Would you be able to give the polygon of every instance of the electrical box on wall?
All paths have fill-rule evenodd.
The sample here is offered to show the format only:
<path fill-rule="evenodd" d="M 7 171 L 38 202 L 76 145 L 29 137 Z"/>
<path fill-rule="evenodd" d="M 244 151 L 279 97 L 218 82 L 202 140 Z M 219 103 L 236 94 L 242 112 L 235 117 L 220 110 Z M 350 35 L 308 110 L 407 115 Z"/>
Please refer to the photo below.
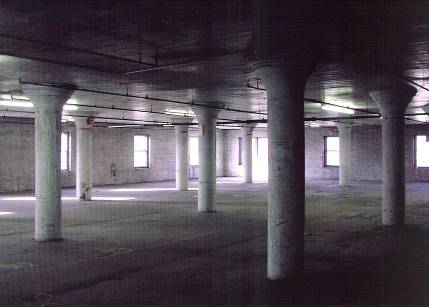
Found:
<path fill-rule="evenodd" d="M 117 170 L 116 163 L 112 163 L 111 166 L 111 174 L 112 180 L 113 178 L 116 182 L 117 176 Z"/>

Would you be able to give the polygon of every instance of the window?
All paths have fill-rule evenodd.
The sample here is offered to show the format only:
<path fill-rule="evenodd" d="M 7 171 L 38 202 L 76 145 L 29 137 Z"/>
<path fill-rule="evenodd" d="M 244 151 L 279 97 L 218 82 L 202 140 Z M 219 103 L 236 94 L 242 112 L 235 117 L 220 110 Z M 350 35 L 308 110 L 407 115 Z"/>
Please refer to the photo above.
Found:
<path fill-rule="evenodd" d="M 325 150 L 324 154 L 324 158 L 325 166 L 339 166 L 339 137 L 325 137 L 325 141 L 324 150 Z"/>
<path fill-rule="evenodd" d="M 199 165 L 199 161 L 198 144 L 198 137 L 190 137 L 190 165 L 193 166 L 197 166 Z"/>
<path fill-rule="evenodd" d="M 416 167 L 429 167 L 429 140 L 428 136 L 424 135 L 418 135 L 416 136 L 415 145 L 415 155 L 416 159 L 415 160 Z"/>
<path fill-rule="evenodd" d="M 67 132 L 61 134 L 61 171 L 71 171 L 71 139 L 70 134 L 71 133 Z"/>
<path fill-rule="evenodd" d="M 134 136 L 134 167 L 137 168 L 148 168 L 149 166 L 149 136 L 147 135 L 138 135 Z"/>
<path fill-rule="evenodd" d="M 255 181 L 268 181 L 268 139 L 265 137 L 256 137 L 252 139 L 252 157 L 253 155 L 252 164 L 252 174 Z"/>
<path fill-rule="evenodd" d="M 242 141 L 242 137 L 238 137 L 238 165 L 242 165 L 243 162 L 242 161 L 243 152 Z"/>

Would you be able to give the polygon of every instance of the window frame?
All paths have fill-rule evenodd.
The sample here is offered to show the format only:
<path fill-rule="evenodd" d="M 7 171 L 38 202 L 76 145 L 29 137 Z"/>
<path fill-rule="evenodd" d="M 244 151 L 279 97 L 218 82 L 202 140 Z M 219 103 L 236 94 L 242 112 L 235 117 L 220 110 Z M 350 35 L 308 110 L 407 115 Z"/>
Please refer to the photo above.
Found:
<path fill-rule="evenodd" d="M 197 136 L 190 136 L 189 139 L 189 166 L 194 167 L 195 167 L 199 166 L 199 137 Z M 192 141 L 190 140 L 195 139 L 197 142 L 197 149 L 196 153 L 198 162 L 198 164 L 192 164 L 191 154 L 192 150 L 192 146 L 191 145 Z"/>
<path fill-rule="evenodd" d="M 60 171 L 63 172 L 71 172 L 71 133 L 69 132 L 61 132 L 61 136 L 60 147 L 61 147 L 60 154 Z M 62 148 L 62 136 L 65 135 L 67 140 L 66 142 L 67 144 L 66 149 L 64 152 L 66 152 L 66 159 L 67 165 L 65 169 L 62 168 L 62 155 L 61 153 L 63 152 Z"/>
<path fill-rule="evenodd" d="M 418 166 L 417 163 L 417 149 L 418 151 L 417 144 L 417 137 L 420 136 L 425 136 L 427 139 L 427 134 L 417 134 L 415 135 L 414 136 L 414 154 L 414 168 L 419 169 L 429 169 L 429 166 Z"/>
<path fill-rule="evenodd" d="M 338 168 L 340 166 L 338 165 L 328 165 L 327 162 L 328 153 L 327 144 L 328 138 L 338 138 L 339 141 L 339 136 L 324 136 L 324 167 L 334 167 Z M 338 158 L 339 158 L 340 152 L 340 148 L 338 148 L 338 151 L 330 150 L 328 151 L 331 152 L 338 152 Z M 339 159 L 337 160 L 339 161 Z"/>
<path fill-rule="evenodd" d="M 137 135 L 134 135 L 133 138 L 133 164 L 135 169 L 145 169 L 150 168 L 151 159 L 150 158 L 150 150 L 151 146 L 150 142 L 150 138 L 149 134 L 141 134 Z M 136 152 L 146 152 L 146 162 L 147 160 L 146 166 L 135 166 L 135 158 Z M 135 141 L 136 137 L 143 137 L 141 136 L 146 137 L 146 150 L 140 150 L 136 151 L 135 146 Z"/>

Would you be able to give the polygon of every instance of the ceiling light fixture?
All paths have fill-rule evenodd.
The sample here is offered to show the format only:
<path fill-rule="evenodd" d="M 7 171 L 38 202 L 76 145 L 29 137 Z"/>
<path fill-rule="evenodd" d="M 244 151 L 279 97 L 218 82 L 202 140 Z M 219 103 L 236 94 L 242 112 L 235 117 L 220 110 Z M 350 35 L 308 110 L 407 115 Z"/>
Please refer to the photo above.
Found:
<path fill-rule="evenodd" d="M 12 98 L 11 94 L 1 94 L 0 97 L 0 99 L 11 100 Z"/>
<path fill-rule="evenodd" d="M 78 106 L 66 104 L 66 105 L 63 106 L 63 110 L 66 111 L 73 111 L 78 110 Z"/>
<path fill-rule="evenodd" d="M 112 125 L 106 127 L 108 128 L 125 128 L 140 127 L 145 126 L 142 124 L 131 124 L 127 125 Z"/>
<path fill-rule="evenodd" d="M 33 107 L 33 103 L 26 101 L 7 100 L 0 100 L 0 104 L 1 106 L 14 107 L 20 107 L 31 108 Z"/>
<path fill-rule="evenodd" d="M 178 109 L 173 109 L 169 108 L 164 111 L 165 114 L 170 115 L 180 116 L 191 117 L 196 117 L 195 113 L 191 111 L 187 111 Z"/>
<path fill-rule="evenodd" d="M 335 112 L 349 114 L 353 114 L 355 113 L 354 110 L 350 109 L 346 107 L 337 106 L 324 104 L 322 105 L 322 109 Z"/>
<path fill-rule="evenodd" d="M 62 120 L 60 121 L 65 122 L 69 122 L 67 121 L 73 122 L 76 120 L 70 116 L 62 116 Z"/>
<path fill-rule="evenodd" d="M 22 100 L 28 101 L 30 100 L 29 97 L 22 95 L 14 95 L 12 92 L 11 97 L 11 99 Z"/>
<path fill-rule="evenodd" d="M 242 127 L 230 126 L 218 126 L 215 128 L 223 130 L 240 130 L 241 128 Z"/>

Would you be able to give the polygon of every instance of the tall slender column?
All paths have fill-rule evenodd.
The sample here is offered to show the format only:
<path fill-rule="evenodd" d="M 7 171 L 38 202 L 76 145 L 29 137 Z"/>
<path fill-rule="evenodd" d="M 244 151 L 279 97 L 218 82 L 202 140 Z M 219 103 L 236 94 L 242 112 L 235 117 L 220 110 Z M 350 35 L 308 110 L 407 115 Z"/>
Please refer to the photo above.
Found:
<path fill-rule="evenodd" d="M 352 124 L 349 122 L 338 122 L 339 138 L 339 146 L 340 144 L 339 153 L 339 186 L 349 186 L 351 182 L 351 134 Z"/>
<path fill-rule="evenodd" d="M 199 131 L 198 143 L 199 155 L 199 176 L 198 199 L 198 212 L 216 212 L 216 122 L 218 113 L 217 110 L 200 108 L 194 110 L 197 116 Z"/>
<path fill-rule="evenodd" d="M 29 96 L 35 107 L 35 192 L 36 196 L 35 217 L 35 241 L 45 241 L 61 239 L 61 200 L 60 167 L 61 135 L 61 122 L 62 108 L 71 95 L 73 90 L 60 89 L 43 86 L 23 85 L 21 89 Z"/>
<path fill-rule="evenodd" d="M 394 85 L 389 84 L 379 88 L 371 89 L 369 92 L 374 101 L 379 105 L 382 116 L 382 159 L 383 199 L 382 224 L 391 226 L 402 225 L 405 223 L 405 170 L 404 147 L 404 116 L 405 110 L 412 98 L 416 93 L 416 89 L 408 84 L 398 82 Z"/>
<path fill-rule="evenodd" d="M 252 157 L 252 139 L 253 131 L 254 127 L 244 127 L 240 130 L 242 131 L 243 149 L 243 177 L 245 183 L 251 183 L 253 182 L 252 165 L 253 162 Z"/>
<path fill-rule="evenodd" d="M 92 197 L 92 136 L 93 118 L 89 116 L 87 117 L 75 117 L 77 141 L 76 150 L 77 154 L 76 163 L 76 197 L 81 200 L 86 201 L 90 201 Z"/>
<path fill-rule="evenodd" d="M 288 63 L 281 61 L 267 61 L 256 64 L 256 70 L 261 76 L 267 90 L 268 120 L 269 171 L 268 206 L 268 279 L 278 280 L 300 274 L 303 270 L 304 262 L 305 173 L 305 163 L 304 146 L 305 142 L 304 127 L 304 93 L 305 85 L 309 72 L 297 63 Z"/>
<path fill-rule="evenodd" d="M 175 125 L 176 145 L 176 189 L 179 190 L 184 191 L 188 190 L 188 184 L 189 162 L 188 127 L 188 125 Z"/>

